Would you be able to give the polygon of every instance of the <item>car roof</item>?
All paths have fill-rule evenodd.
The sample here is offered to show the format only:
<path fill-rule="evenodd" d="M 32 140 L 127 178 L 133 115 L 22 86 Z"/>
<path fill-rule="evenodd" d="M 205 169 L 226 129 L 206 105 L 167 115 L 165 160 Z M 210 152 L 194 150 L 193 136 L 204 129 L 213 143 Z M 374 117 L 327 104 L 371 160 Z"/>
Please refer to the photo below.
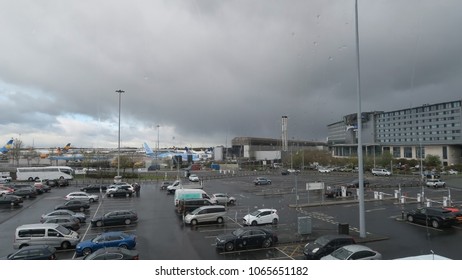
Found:
<path fill-rule="evenodd" d="M 318 237 L 321 238 L 321 237 L 329 240 L 340 239 L 354 239 L 353 237 L 348 235 L 342 234 L 331 234 L 327 235 L 325 235 Z"/>
<path fill-rule="evenodd" d="M 348 250 L 348 251 L 355 252 L 365 250 L 376 251 L 364 245 L 358 244 L 349 244 L 351 245 L 346 245 L 341 247 Z"/>
<path fill-rule="evenodd" d="M 109 231 L 111 232 L 106 232 L 99 234 L 102 236 L 117 236 L 121 235 L 130 236 L 132 235 L 121 231 Z"/>
<path fill-rule="evenodd" d="M 198 207 L 202 209 L 217 208 L 225 208 L 225 206 L 221 205 L 206 205 L 204 206 Z"/>

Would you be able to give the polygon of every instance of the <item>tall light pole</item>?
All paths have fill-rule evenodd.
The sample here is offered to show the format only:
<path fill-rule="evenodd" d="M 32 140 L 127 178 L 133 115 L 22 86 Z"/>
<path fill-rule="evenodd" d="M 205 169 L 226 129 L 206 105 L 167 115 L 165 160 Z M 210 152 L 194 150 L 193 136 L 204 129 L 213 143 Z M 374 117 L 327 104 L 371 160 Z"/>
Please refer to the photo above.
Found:
<path fill-rule="evenodd" d="M 366 235 L 365 214 L 364 187 L 363 161 L 362 144 L 362 123 L 361 100 L 361 91 L 360 68 L 359 41 L 358 20 L 358 0 L 355 0 L 355 28 L 356 46 L 357 80 L 357 100 L 358 104 L 357 121 L 357 135 L 358 143 L 357 147 L 358 163 L 358 170 L 359 198 L 359 219 L 360 237 L 365 239 Z"/>
<path fill-rule="evenodd" d="M 120 179 L 120 134 L 121 112 L 121 94 L 125 92 L 124 90 L 119 90 L 121 89 L 114 91 L 118 93 L 119 101 L 119 105 L 118 112 L 119 116 L 118 121 L 118 150 L 117 167 L 117 175 Z"/>

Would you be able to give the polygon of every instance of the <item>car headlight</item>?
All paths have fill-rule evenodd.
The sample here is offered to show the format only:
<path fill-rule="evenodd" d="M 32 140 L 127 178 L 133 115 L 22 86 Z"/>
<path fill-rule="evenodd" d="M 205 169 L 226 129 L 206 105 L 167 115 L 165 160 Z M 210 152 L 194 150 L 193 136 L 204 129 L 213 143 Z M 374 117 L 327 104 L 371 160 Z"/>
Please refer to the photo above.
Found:
<path fill-rule="evenodd" d="M 217 243 L 223 243 L 226 241 L 223 239 L 218 239 L 217 237 Z"/>
<path fill-rule="evenodd" d="M 314 248 L 312 251 L 312 253 L 316 253 L 319 249 L 320 248 Z"/>

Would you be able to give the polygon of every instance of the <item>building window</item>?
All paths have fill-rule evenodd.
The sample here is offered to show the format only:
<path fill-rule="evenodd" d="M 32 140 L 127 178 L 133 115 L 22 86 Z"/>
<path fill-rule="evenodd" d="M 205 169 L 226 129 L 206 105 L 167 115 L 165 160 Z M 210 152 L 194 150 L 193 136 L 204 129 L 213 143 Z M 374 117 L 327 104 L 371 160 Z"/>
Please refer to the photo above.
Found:
<path fill-rule="evenodd" d="M 393 147 L 393 157 L 395 158 L 399 158 L 401 157 L 400 148 L 401 147 Z"/>
<path fill-rule="evenodd" d="M 407 158 L 412 158 L 412 147 L 404 147 L 404 157 Z"/>
<path fill-rule="evenodd" d="M 443 159 L 447 159 L 448 155 L 447 157 L 447 146 L 443 146 L 442 152 L 443 156 Z"/>

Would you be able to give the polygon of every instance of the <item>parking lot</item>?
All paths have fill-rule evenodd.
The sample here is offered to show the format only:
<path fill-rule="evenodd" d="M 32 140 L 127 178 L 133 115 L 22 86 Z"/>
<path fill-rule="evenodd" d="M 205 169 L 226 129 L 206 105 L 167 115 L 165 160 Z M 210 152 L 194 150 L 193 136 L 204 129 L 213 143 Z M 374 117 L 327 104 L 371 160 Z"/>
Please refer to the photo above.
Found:
<path fill-rule="evenodd" d="M 252 182 L 258 175 L 252 174 L 241 176 L 226 176 L 205 180 L 204 189 L 208 194 L 217 193 L 227 193 L 237 198 L 237 204 L 227 206 L 227 214 L 224 224 L 202 224 L 195 226 L 185 225 L 174 209 L 173 196 L 160 189 L 160 182 L 143 182 L 140 197 L 106 198 L 103 193 L 99 202 L 94 202 L 86 213 L 87 221 L 78 231 L 83 240 L 91 239 L 104 231 L 118 230 L 137 235 L 137 247 L 141 259 L 158 260 L 250 260 L 273 259 L 284 260 L 303 259 L 303 247 L 307 242 L 325 234 L 337 233 L 340 225 L 347 225 L 350 235 L 354 236 L 358 242 L 362 242 L 382 253 L 384 259 L 390 259 L 433 251 L 441 255 L 456 259 L 461 259 L 459 241 L 462 234 L 462 228 L 458 226 L 447 229 L 434 229 L 402 221 L 402 213 L 425 203 L 417 201 L 417 195 L 422 190 L 415 177 L 367 177 L 371 186 L 365 190 L 367 238 L 359 238 L 359 217 L 357 197 L 324 198 L 319 191 L 306 191 L 306 183 L 323 182 L 327 185 L 345 184 L 353 181 L 358 174 L 321 174 L 313 172 L 306 174 L 283 176 L 277 173 L 269 174 L 259 174 L 273 180 L 271 185 L 254 186 Z M 216 235 L 230 232 L 242 226 L 242 217 L 258 208 L 276 208 L 280 218 L 278 225 L 265 225 L 278 233 L 279 243 L 267 249 L 259 248 L 226 252 L 215 250 Z M 73 181 L 70 187 L 53 188 L 51 192 L 26 201 L 19 207 L 4 207 L 0 209 L 0 255 L 6 255 L 14 251 L 12 245 L 15 228 L 20 225 L 39 222 L 40 216 L 53 210 L 56 205 L 62 203 L 66 194 L 79 189 L 83 185 Z M 131 225 L 96 228 L 91 227 L 89 220 L 108 211 L 130 209 L 137 211 L 139 219 L 137 223 Z M 460 205 L 462 200 L 460 177 L 445 177 L 448 187 L 440 189 L 425 188 L 425 197 L 430 199 L 435 206 L 440 205 L 448 194 L 453 202 Z M 299 234 L 299 218 L 308 218 L 310 222 L 310 234 Z M 59 250 L 58 259 L 74 259 L 74 249 L 64 251 Z M 394 198 L 394 192 L 399 189 L 406 198 L 404 202 Z M 377 199 L 377 193 L 381 193 L 381 199 Z"/>

